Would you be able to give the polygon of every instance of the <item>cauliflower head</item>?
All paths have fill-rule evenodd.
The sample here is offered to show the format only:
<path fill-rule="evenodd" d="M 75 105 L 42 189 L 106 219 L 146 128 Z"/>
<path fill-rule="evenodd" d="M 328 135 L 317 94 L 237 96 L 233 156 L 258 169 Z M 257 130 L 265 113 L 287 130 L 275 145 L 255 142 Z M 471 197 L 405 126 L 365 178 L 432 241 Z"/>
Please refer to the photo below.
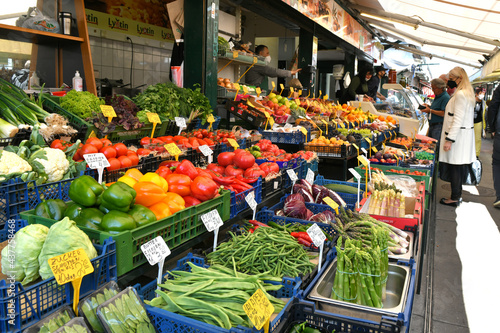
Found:
<path fill-rule="evenodd" d="M 48 148 L 43 148 L 38 150 L 30 156 L 29 161 L 34 170 L 41 176 L 47 176 L 47 182 L 53 182 L 61 180 L 69 168 L 69 162 L 65 154 L 62 150 L 58 149 Z"/>
<path fill-rule="evenodd" d="M 0 151 L 0 175 L 8 175 L 14 173 L 22 173 L 32 171 L 31 165 L 25 160 L 20 157 L 16 154 L 11 152 L 5 151 Z"/>

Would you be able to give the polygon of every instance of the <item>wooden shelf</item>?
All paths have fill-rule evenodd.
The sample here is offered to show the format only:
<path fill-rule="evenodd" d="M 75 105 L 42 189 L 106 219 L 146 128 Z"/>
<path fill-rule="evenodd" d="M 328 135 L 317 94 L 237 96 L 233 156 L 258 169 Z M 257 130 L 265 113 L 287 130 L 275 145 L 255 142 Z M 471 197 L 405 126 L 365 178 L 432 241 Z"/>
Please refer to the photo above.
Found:
<path fill-rule="evenodd" d="M 79 43 L 83 43 L 84 39 L 80 37 L 71 36 L 62 34 L 47 32 L 31 29 L 8 25 L 0 24 L 0 38 L 3 39 L 13 40 L 23 42 L 43 44 L 44 43 L 51 43 L 59 41 L 66 41 Z"/>

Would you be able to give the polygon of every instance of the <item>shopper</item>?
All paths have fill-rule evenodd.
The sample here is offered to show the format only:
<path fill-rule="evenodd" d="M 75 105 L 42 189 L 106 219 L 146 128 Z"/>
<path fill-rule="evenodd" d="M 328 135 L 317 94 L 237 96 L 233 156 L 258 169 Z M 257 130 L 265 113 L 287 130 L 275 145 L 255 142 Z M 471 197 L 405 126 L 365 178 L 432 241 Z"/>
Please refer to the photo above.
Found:
<path fill-rule="evenodd" d="M 376 65 L 375 70 L 376 75 L 372 76 L 372 77 L 368 82 L 368 96 L 375 100 L 378 98 L 381 100 L 385 100 L 387 98 L 381 92 L 382 84 L 383 84 L 382 80 L 386 75 L 386 70 L 384 66 L 377 66 Z"/>
<path fill-rule="evenodd" d="M 475 96 L 476 102 L 474 110 L 474 123 L 475 143 L 476 155 L 479 159 L 481 148 L 483 128 L 483 120 L 485 108 L 484 94 L 482 88 L 478 87 L 475 90 Z"/>
<path fill-rule="evenodd" d="M 254 66 L 249 69 L 245 76 L 245 81 L 247 84 L 259 87 L 264 90 L 268 90 L 268 77 L 291 77 L 300 71 L 302 69 L 291 70 L 293 71 L 279 69 L 268 66 L 271 61 L 271 56 L 270 56 L 268 47 L 264 45 L 258 45 L 255 50 L 255 54 L 260 56 L 265 57 L 266 66 Z"/>
<path fill-rule="evenodd" d="M 368 82 L 371 78 L 373 74 L 373 67 L 366 67 L 359 71 L 359 73 L 353 77 L 351 82 L 346 90 L 344 90 L 340 103 L 343 104 L 348 101 L 352 101 L 356 99 L 356 95 L 364 95 L 368 94 Z"/>
<path fill-rule="evenodd" d="M 500 109 L 500 85 L 498 85 L 494 91 L 492 99 L 488 107 L 488 117 L 487 115 L 488 122 L 493 138 L 493 152 L 492 159 L 493 177 L 494 187 L 496 194 L 496 199 L 494 203 L 494 207 L 500 209 Z"/>
<path fill-rule="evenodd" d="M 462 185 L 467 175 L 467 171 L 470 164 L 476 159 L 475 150 L 473 124 L 475 99 L 474 92 L 464 68 L 456 67 L 449 72 L 448 81 L 448 86 L 456 89 L 446 107 L 444 116 L 439 155 L 440 171 L 449 170 L 451 189 L 451 198 L 441 198 L 440 204 L 457 207 L 461 204 Z"/>
<path fill-rule="evenodd" d="M 451 96 L 455 91 L 456 90 L 456 86 L 453 88 L 449 87 L 448 84 L 448 74 L 441 74 L 439 78 L 445 81 L 448 87 L 447 89 L 447 93 Z"/>
<path fill-rule="evenodd" d="M 431 80 L 431 88 L 435 95 L 434 100 L 431 105 L 425 104 L 423 105 L 427 107 L 421 111 L 429 114 L 429 127 L 428 136 L 440 141 L 444 117 L 445 110 L 448 103 L 450 99 L 450 97 L 446 91 L 446 83 L 440 78 L 435 79 Z"/>

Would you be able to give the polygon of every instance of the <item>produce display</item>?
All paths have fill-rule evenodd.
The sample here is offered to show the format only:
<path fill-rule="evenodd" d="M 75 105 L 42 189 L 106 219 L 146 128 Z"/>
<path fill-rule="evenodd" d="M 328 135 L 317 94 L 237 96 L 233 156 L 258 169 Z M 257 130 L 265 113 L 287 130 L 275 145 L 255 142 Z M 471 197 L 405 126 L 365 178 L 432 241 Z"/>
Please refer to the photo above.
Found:
<path fill-rule="evenodd" d="M 55 332 L 69 322 L 72 318 L 66 309 L 54 315 L 49 321 L 45 323 L 39 328 L 38 332 L 41 333 L 53 333 Z"/>
<path fill-rule="evenodd" d="M 87 326 L 81 318 L 78 317 L 73 319 L 61 327 L 56 333 L 88 333 L 90 332 Z"/>
<path fill-rule="evenodd" d="M 65 96 L 61 97 L 60 102 L 60 106 L 66 110 L 82 119 L 88 119 L 93 116 L 93 112 L 96 113 L 100 111 L 100 105 L 104 105 L 105 102 L 101 100 L 93 94 L 89 92 L 85 91 L 80 91 L 70 90 Z"/>
<path fill-rule="evenodd" d="M 232 269 L 233 267 L 239 272 L 251 274 L 257 274 L 264 273 L 275 277 L 282 278 L 283 276 L 294 277 L 312 272 L 315 266 L 314 264 L 310 262 L 311 257 L 303 247 L 290 235 L 274 228 L 258 228 L 252 233 L 248 232 L 238 236 L 230 232 L 231 236 L 230 240 L 219 245 L 215 252 L 211 252 L 207 256 L 211 265 L 221 265 Z"/>
<path fill-rule="evenodd" d="M 152 324 L 140 299 L 132 287 L 129 287 L 117 295 L 98 306 L 97 311 L 99 317 L 105 328 L 108 332 L 117 333 L 121 332 L 154 333 L 156 332 Z"/>
<path fill-rule="evenodd" d="M 98 130 L 100 135 L 106 135 L 116 130 L 116 126 L 122 126 L 124 130 L 135 130 L 143 127 L 145 123 L 149 123 L 146 117 L 139 118 L 139 109 L 132 100 L 125 96 L 115 96 L 107 96 L 104 103 L 107 105 L 111 105 L 116 113 L 116 117 L 112 118 L 111 122 L 109 122 L 107 117 L 105 117 L 99 108 L 96 110 L 92 110 L 92 119 L 91 121 Z"/>
<path fill-rule="evenodd" d="M 81 303 L 80 308 L 87 321 L 90 325 L 93 331 L 97 333 L 106 333 L 102 325 L 97 316 L 97 307 L 113 297 L 118 294 L 119 290 L 115 283 L 110 283 L 104 287 L 97 292 L 87 298 Z"/>

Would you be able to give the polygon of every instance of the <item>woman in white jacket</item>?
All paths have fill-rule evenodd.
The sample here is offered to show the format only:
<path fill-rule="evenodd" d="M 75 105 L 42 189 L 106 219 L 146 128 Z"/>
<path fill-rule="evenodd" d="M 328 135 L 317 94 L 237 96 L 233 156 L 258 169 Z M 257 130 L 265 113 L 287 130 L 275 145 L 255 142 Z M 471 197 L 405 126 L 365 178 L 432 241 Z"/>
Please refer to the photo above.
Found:
<path fill-rule="evenodd" d="M 446 106 L 440 143 L 439 160 L 440 164 L 446 164 L 450 173 L 450 180 L 452 192 L 450 198 L 443 198 L 439 201 L 442 204 L 456 207 L 459 206 L 462 200 L 462 185 L 467 175 L 467 167 L 476 159 L 475 150 L 474 125 L 474 113 L 475 97 L 474 92 L 464 68 L 456 67 L 449 72 L 448 86 L 457 88 Z"/>

